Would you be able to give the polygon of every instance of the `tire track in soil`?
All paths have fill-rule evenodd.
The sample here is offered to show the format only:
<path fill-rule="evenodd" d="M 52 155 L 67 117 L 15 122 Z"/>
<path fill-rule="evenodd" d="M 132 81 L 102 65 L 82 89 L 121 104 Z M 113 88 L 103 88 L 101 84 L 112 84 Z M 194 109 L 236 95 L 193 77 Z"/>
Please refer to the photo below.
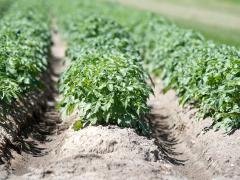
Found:
<path fill-rule="evenodd" d="M 178 104 L 178 100 L 173 90 L 172 90 L 166 94 L 162 94 L 162 82 L 156 78 L 156 85 L 154 89 L 155 96 L 150 97 L 149 104 L 152 109 L 150 117 L 150 123 L 152 127 L 152 135 L 156 140 L 157 144 L 163 153 L 165 157 L 170 163 L 174 165 L 174 169 L 178 171 L 183 175 L 190 179 L 199 180 L 207 180 L 212 178 L 213 172 L 206 169 L 207 165 L 199 156 L 200 152 L 192 152 L 191 148 L 188 147 L 188 143 L 183 138 L 182 134 L 185 128 L 184 124 L 179 125 L 175 125 L 176 118 L 181 118 L 177 115 L 182 111 Z"/>
<path fill-rule="evenodd" d="M 208 165 L 201 156 L 202 150 L 199 145 L 199 149 L 193 151 L 189 145 L 191 142 L 191 138 L 185 136 L 185 126 L 181 119 L 182 117 L 187 118 L 190 122 L 189 117 L 180 115 L 183 113 L 183 109 L 178 105 L 178 99 L 173 90 L 171 90 L 166 94 L 162 93 L 163 86 L 161 80 L 155 79 L 156 84 L 154 90 L 155 96 L 152 96 L 149 101 L 149 104 L 152 109 L 150 117 L 150 123 L 152 127 L 152 135 L 156 140 L 157 144 L 163 153 L 166 159 L 175 167 L 172 167 L 183 175 L 190 179 L 199 180 L 205 180 L 212 179 L 214 173 L 212 169 L 208 169 Z"/>
<path fill-rule="evenodd" d="M 240 21 L 239 14 L 232 13 L 219 10 L 210 10 L 206 8 L 202 8 L 198 7 L 175 4 L 172 2 L 165 1 L 145 0 L 118 0 L 119 3 L 144 10 L 148 10 L 153 12 L 162 14 L 168 16 L 189 21 L 191 22 L 192 21 L 200 23 L 204 25 L 210 25 L 216 27 L 224 28 L 237 31 L 240 30 Z"/>
<path fill-rule="evenodd" d="M 197 110 L 189 106 L 182 108 L 178 102 L 178 98 L 173 90 L 168 91 L 166 94 L 162 93 L 163 85 L 161 80 L 155 78 L 156 87 L 154 88 L 155 96 L 150 97 L 149 104 L 152 108 L 152 112 L 150 120 L 151 125 L 153 128 L 153 134 L 152 134 L 161 150 L 164 154 L 166 159 L 174 165 L 173 169 L 190 179 L 198 180 L 219 179 L 232 179 L 236 180 L 240 178 L 240 158 L 239 154 L 240 146 L 240 131 L 236 131 L 234 134 L 228 135 L 222 129 L 215 131 L 211 129 L 212 121 L 210 117 L 196 123 L 196 115 Z"/>

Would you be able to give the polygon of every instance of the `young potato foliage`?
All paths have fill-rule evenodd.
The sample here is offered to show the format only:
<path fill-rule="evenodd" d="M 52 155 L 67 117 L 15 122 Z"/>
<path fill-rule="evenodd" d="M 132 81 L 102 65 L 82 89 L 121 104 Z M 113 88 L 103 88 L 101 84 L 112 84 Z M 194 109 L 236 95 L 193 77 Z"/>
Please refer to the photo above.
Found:
<path fill-rule="evenodd" d="M 142 68 L 130 57 L 126 58 L 123 54 L 118 53 L 114 54 L 93 53 L 88 55 L 84 55 L 79 59 L 76 60 L 62 77 L 60 84 L 60 92 L 64 97 L 60 105 L 63 109 L 61 110 L 68 115 L 77 109 L 83 123 L 92 125 L 99 124 L 116 124 L 122 127 L 130 127 L 138 129 L 144 134 L 148 134 L 148 126 L 140 119 L 149 112 L 149 108 L 146 103 L 147 100 L 151 91 L 151 88 L 147 86 L 145 82 L 146 78 Z"/>
<path fill-rule="evenodd" d="M 72 48 L 68 48 L 67 55 L 73 60 L 77 58 L 75 55 L 80 56 L 84 53 L 97 50 L 98 51 L 119 51 L 124 54 L 137 56 L 139 61 L 141 60 L 139 51 L 135 48 L 136 43 L 130 36 L 126 29 L 121 26 L 115 22 L 107 18 L 103 18 L 95 15 L 87 16 L 84 14 L 80 16 L 81 17 L 77 16 L 73 18 L 66 22 L 63 22 L 63 26 L 66 30 L 67 34 L 67 38 L 70 39 L 69 42 Z M 76 50 L 79 53 L 75 53 Z"/>
<path fill-rule="evenodd" d="M 136 47 L 136 43 L 125 28 L 110 19 L 99 15 L 91 14 L 87 11 L 78 12 L 78 8 L 71 6 L 67 9 L 71 9 L 73 14 L 68 17 L 62 16 L 59 21 L 60 26 L 68 42 L 69 47 L 67 51 L 67 59 L 71 61 L 71 66 L 62 76 L 60 82 L 60 92 L 64 98 L 59 105 L 59 107 L 63 114 L 68 115 L 72 113 L 78 113 L 79 118 L 74 125 L 74 129 L 77 130 L 87 125 L 104 124 L 102 125 L 114 124 L 123 127 L 129 127 L 134 128 L 145 135 L 149 135 L 149 125 L 143 120 L 145 115 L 149 113 L 149 108 L 147 105 L 147 100 L 152 90 L 146 83 L 147 75 L 144 71 L 141 62 L 141 55 Z M 65 6 L 62 6 L 57 12 L 61 17 L 62 12 L 65 12 Z"/>

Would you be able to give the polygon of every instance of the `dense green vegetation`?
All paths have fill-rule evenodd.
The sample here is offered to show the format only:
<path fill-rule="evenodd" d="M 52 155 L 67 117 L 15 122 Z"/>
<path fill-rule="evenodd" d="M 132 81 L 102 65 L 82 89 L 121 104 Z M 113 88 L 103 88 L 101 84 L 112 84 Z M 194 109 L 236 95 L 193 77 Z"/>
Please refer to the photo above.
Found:
<path fill-rule="evenodd" d="M 24 93 L 31 91 L 34 87 L 39 87 L 39 82 L 41 74 L 47 67 L 47 60 L 50 43 L 50 23 L 49 18 L 46 12 L 47 10 L 41 1 L 26 1 L 22 0 L 15 3 L 11 7 L 0 21 L 0 102 L 9 104 L 13 100 L 19 97 Z"/>
<path fill-rule="evenodd" d="M 48 64 L 47 60 L 50 44 L 50 17 L 47 4 L 54 8 L 53 14 L 57 17 L 58 24 L 68 43 L 67 60 L 71 64 L 69 68 L 62 76 L 60 82 L 60 92 L 63 97 L 59 107 L 63 114 L 68 115 L 74 112 L 78 113 L 79 119 L 77 124 L 78 128 L 91 124 L 116 124 L 122 127 L 134 127 L 144 134 L 148 134 L 148 125 L 143 121 L 144 117 L 150 110 L 146 102 L 152 90 L 146 83 L 148 76 L 144 69 L 153 75 L 162 77 L 165 87 L 164 92 L 172 88 L 177 92 L 181 104 L 190 104 L 199 109 L 198 118 L 212 117 L 215 127 L 223 127 L 228 131 L 239 128 L 240 124 L 240 53 L 238 49 L 225 45 L 219 45 L 207 40 L 199 33 L 189 30 L 180 28 L 173 23 L 154 14 L 126 8 L 112 3 L 100 1 L 74 0 L 70 3 L 62 0 L 48 2 L 44 1 L 31 1 L 21 0 L 13 4 L 0 21 L 0 91 L 1 103 L 9 103 L 35 88 L 41 88 L 40 79 Z"/>
<path fill-rule="evenodd" d="M 60 92 L 63 96 L 63 99 L 59 106 L 62 112 L 68 115 L 74 112 L 78 112 L 79 116 L 79 121 L 75 125 L 79 127 L 88 125 L 103 124 L 116 124 L 122 127 L 132 127 L 147 135 L 149 131 L 148 125 L 143 120 L 144 116 L 149 112 L 149 108 L 146 103 L 149 96 L 152 90 L 146 83 L 147 75 L 144 71 L 141 65 L 141 58 L 135 47 L 135 42 L 124 28 L 114 21 L 102 16 L 97 16 L 91 15 L 86 11 L 72 15 L 60 17 L 60 14 L 64 11 L 62 8 L 69 8 L 69 6 L 65 5 L 58 9 L 59 23 L 66 35 L 69 46 L 67 57 L 71 62 L 69 69 L 62 75 L 60 83 Z M 75 5 L 71 12 L 75 12 L 80 8 Z"/>
<path fill-rule="evenodd" d="M 136 25 L 134 26 L 133 31 L 137 40 L 142 47 L 145 53 L 145 60 L 147 68 L 156 75 L 161 75 L 165 85 L 165 90 L 172 88 L 177 91 L 181 104 L 190 103 L 199 109 L 199 113 L 200 117 L 205 117 L 209 116 L 213 118 L 215 127 L 223 126 L 228 131 L 229 131 L 240 126 L 240 85 L 240 53 L 236 48 L 223 45 L 217 45 L 204 39 L 202 35 L 189 30 L 181 29 L 173 24 L 161 19 L 158 16 L 154 15 L 144 22 L 137 21 Z M 142 19 L 147 17 L 143 15 Z"/>
<path fill-rule="evenodd" d="M 226 44 L 231 46 L 235 46 L 236 48 L 240 49 L 240 40 L 239 38 L 240 34 L 240 30 L 237 30 L 226 27 L 220 27 L 222 28 L 212 25 L 203 25 L 199 23 L 195 22 L 184 21 L 176 18 L 172 21 L 180 27 L 182 27 L 188 29 L 193 29 L 193 30 L 201 32 L 207 40 L 208 39 L 213 40 L 215 43 L 220 45 L 222 44 Z"/>
<path fill-rule="evenodd" d="M 145 37 L 141 41 L 146 48 L 146 58 L 149 69 L 156 74 L 160 74 L 164 81 L 165 89 L 167 90 L 171 88 L 175 89 L 180 98 L 180 102 L 184 104 L 187 102 L 192 104 L 199 109 L 199 113 L 200 117 L 205 117 L 209 116 L 213 118 L 216 127 L 222 126 L 229 130 L 240 126 L 240 109 L 239 105 L 240 99 L 240 70 L 240 53 L 236 48 L 223 45 L 217 45 L 212 42 L 208 42 L 200 35 L 191 31 L 178 28 L 174 25 L 168 24 L 155 23 L 150 29 L 145 28 L 145 34 L 140 34 L 140 37 Z M 152 37 L 148 37 L 147 34 L 159 34 Z"/>

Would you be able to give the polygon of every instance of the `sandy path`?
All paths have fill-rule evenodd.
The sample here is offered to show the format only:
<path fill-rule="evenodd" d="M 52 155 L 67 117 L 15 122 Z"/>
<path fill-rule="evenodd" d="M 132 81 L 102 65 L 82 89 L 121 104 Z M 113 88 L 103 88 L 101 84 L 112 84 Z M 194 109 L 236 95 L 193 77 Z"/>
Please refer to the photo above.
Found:
<path fill-rule="evenodd" d="M 240 10 L 238 15 L 234 13 L 228 13 L 230 12 L 212 10 L 204 8 L 199 7 L 189 6 L 179 4 L 175 4 L 170 2 L 165 1 L 145 0 L 118 0 L 120 3 L 141 9 L 145 10 L 149 10 L 158 13 L 179 19 L 181 19 L 204 24 L 222 28 L 227 29 L 239 30 L 240 32 Z"/>

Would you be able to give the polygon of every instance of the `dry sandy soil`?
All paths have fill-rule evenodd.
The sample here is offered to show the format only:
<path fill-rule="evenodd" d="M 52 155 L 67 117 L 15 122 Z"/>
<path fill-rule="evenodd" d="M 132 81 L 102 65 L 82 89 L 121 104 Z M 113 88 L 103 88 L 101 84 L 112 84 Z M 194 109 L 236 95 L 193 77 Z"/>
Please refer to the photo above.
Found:
<path fill-rule="evenodd" d="M 113 126 L 104 127 L 99 126 L 97 127 L 88 127 L 78 132 L 74 132 L 70 128 L 60 135 L 49 144 L 50 150 L 47 155 L 38 157 L 29 157 L 25 155 L 18 159 L 12 162 L 12 168 L 16 169 L 13 173 L 14 175 L 9 176 L 9 179 L 92 179 L 164 179 L 184 179 L 181 175 L 173 170 L 172 165 L 166 162 L 162 159 L 161 154 L 154 142 L 136 134 L 132 129 L 123 129 Z M 24 164 L 25 160 L 29 163 Z"/>
<path fill-rule="evenodd" d="M 195 22 L 202 24 L 210 25 L 216 27 L 226 28 L 240 31 L 240 12 L 236 13 L 233 13 L 221 10 L 216 10 L 204 8 L 188 5 L 189 6 L 179 4 L 175 4 L 175 3 L 164 0 L 165 1 L 158 0 L 160 1 L 154 0 L 116 0 L 123 4 L 139 8 L 144 10 L 148 10 L 165 15 L 172 17 Z"/>

